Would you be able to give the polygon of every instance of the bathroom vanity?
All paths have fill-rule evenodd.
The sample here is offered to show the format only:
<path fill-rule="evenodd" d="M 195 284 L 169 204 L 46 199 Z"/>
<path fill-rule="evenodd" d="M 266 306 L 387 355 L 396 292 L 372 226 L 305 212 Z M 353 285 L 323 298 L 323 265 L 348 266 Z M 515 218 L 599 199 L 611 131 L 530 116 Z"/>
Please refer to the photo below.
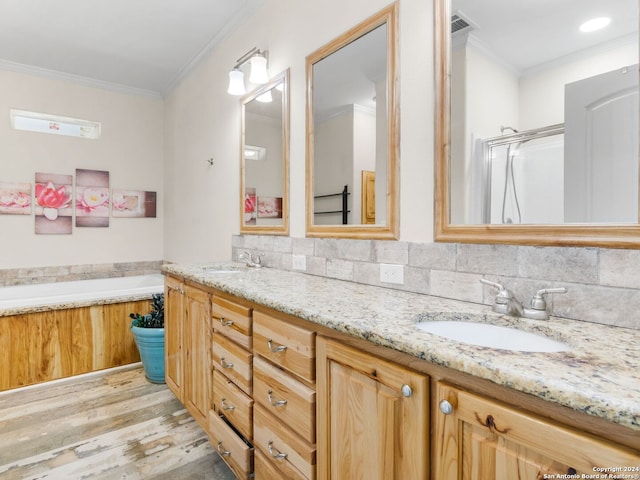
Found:
<path fill-rule="evenodd" d="M 167 384 L 209 435 L 213 445 L 239 478 L 281 478 L 336 479 L 355 475 L 364 478 L 515 478 L 534 479 L 561 474 L 597 474 L 616 467 L 618 475 L 640 475 L 640 359 L 640 331 L 554 318 L 548 321 L 516 319 L 492 313 L 489 307 L 267 268 L 251 269 L 237 264 L 202 266 L 171 264 L 163 267 L 166 275 Z M 500 350 L 458 342 L 417 330 L 416 323 L 447 319 L 461 321 L 478 320 L 543 335 L 568 344 L 568 352 L 528 352 Z"/>

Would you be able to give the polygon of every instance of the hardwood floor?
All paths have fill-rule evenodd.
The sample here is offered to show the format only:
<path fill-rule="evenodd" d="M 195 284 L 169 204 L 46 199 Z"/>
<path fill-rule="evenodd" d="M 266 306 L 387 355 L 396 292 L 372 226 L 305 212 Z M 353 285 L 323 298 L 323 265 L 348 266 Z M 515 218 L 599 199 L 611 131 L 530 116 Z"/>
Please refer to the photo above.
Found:
<path fill-rule="evenodd" d="M 106 371 L 102 373 L 0 393 L 0 479 L 94 480 L 137 479 L 181 480 L 194 479 L 230 480 L 236 478 L 213 449 L 206 435 L 166 386 L 151 384 L 145 379 L 141 366 Z"/>

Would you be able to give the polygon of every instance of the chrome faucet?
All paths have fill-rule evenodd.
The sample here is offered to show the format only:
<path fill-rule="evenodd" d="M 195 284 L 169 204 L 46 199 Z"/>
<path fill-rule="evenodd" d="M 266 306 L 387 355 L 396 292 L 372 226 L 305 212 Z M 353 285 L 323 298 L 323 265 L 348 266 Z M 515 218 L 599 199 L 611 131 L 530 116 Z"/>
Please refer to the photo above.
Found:
<path fill-rule="evenodd" d="M 238 256 L 238 260 L 243 260 L 248 267 L 259 268 L 263 266 L 262 261 L 263 253 L 256 254 L 255 260 L 250 251 L 246 251 Z"/>
<path fill-rule="evenodd" d="M 480 282 L 497 289 L 498 291 L 495 297 L 492 309 L 495 313 L 505 314 L 518 317 L 523 316 L 524 310 L 522 304 L 518 301 L 513 292 L 505 288 L 502 284 L 481 278 Z"/>
<path fill-rule="evenodd" d="M 548 294 L 559 293 L 566 293 L 567 289 L 563 287 L 555 288 L 546 288 L 537 291 L 531 301 L 529 307 L 525 307 L 518 301 L 513 292 L 505 288 L 502 284 L 481 278 L 480 282 L 490 286 L 498 290 L 492 308 L 493 311 L 501 314 L 540 320 L 546 320 L 550 317 L 546 309 L 546 303 L 544 296 Z"/>

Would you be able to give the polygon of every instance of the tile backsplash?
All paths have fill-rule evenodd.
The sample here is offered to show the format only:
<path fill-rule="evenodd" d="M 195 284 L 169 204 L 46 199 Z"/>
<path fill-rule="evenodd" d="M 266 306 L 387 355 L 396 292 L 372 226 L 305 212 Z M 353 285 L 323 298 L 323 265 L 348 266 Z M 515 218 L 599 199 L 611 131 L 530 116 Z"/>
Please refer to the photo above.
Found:
<path fill-rule="evenodd" d="M 97 264 L 70 265 L 49 267 L 40 267 L 8 269 L 0 269 L 0 286 L 21 285 L 39 283 L 50 283 L 60 281 L 68 281 L 112 277 L 119 277 L 160 273 L 163 261 L 152 261 L 130 262 Z"/>
<path fill-rule="evenodd" d="M 493 302 L 495 290 L 480 283 L 480 277 L 499 282 L 512 291 L 523 304 L 527 305 L 537 289 L 553 287 L 567 287 L 568 293 L 547 296 L 548 310 L 555 316 L 636 329 L 640 329 L 640 251 L 597 248 L 546 247 L 439 243 L 423 243 L 314 238 L 303 238 L 251 235 L 234 235 L 232 241 L 233 259 L 246 250 L 265 254 L 263 261 L 269 267 L 293 271 L 293 255 L 304 255 L 306 262 L 306 273 L 344 280 L 489 305 Z M 404 284 L 384 283 L 380 281 L 380 264 L 403 265 Z"/>

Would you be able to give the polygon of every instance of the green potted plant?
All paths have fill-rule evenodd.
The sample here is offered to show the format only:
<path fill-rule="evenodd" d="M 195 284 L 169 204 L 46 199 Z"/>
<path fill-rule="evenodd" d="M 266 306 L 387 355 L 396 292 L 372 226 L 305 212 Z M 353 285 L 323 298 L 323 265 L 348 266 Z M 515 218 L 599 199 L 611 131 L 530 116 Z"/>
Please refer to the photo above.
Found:
<path fill-rule="evenodd" d="M 134 339 L 140 354 L 144 369 L 146 378 L 153 383 L 165 383 L 164 352 L 164 294 L 152 294 L 151 306 L 150 313 L 143 315 L 136 313 L 130 313 L 132 320 L 130 328 L 134 336 Z"/>

